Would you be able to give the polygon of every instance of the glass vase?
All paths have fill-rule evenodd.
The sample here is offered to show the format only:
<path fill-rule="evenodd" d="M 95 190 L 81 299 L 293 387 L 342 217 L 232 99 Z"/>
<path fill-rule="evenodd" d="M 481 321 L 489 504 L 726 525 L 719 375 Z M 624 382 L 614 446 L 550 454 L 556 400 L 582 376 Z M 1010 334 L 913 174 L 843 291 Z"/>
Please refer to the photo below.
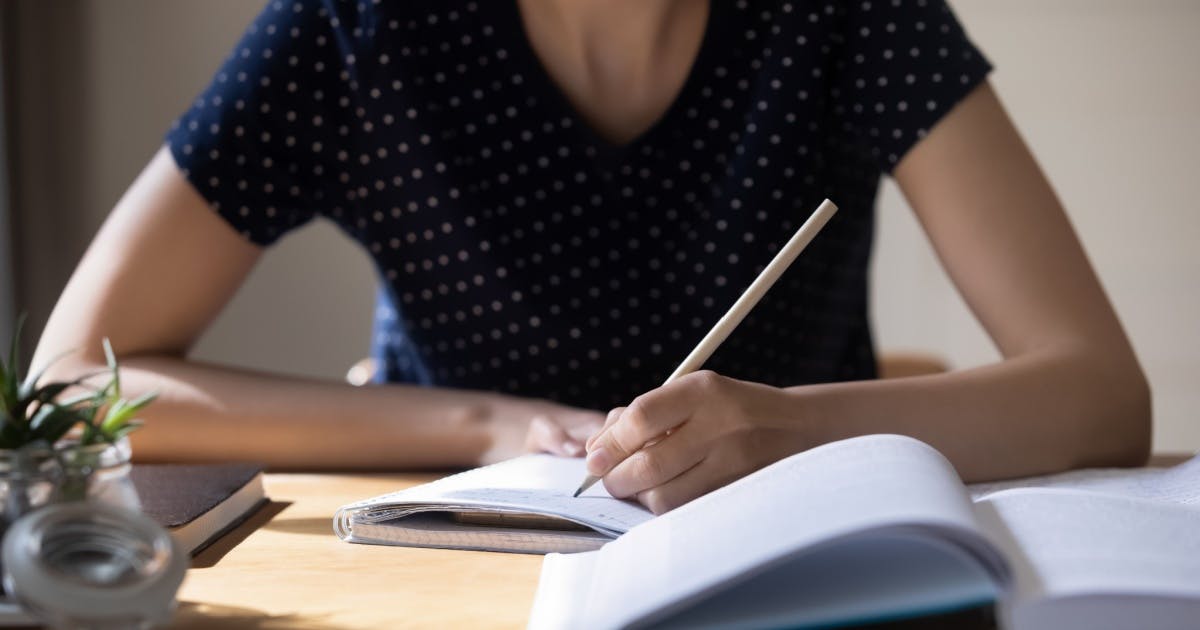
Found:
<path fill-rule="evenodd" d="M 18 449 L 0 449 L 0 521 L 0 538 L 17 519 L 36 508 L 56 500 L 64 475 L 60 459 L 55 451 L 45 446 L 28 446 Z"/>
<path fill-rule="evenodd" d="M 140 512 L 141 504 L 131 476 L 131 446 L 128 438 L 123 438 L 112 444 L 105 443 L 82 446 L 75 443 L 61 443 L 58 448 L 63 471 L 63 478 L 56 501 L 93 500 Z"/>
<path fill-rule="evenodd" d="M 17 449 L 0 449 L 0 540 L 6 534 L 10 527 L 22 517 L 38 508 L 57 500 L 65 476 L 58 453 L 43 445 L 31 445 Z M 0 585 L 0 612 L 13 613 L 20 609 L 10 598 Z"/>

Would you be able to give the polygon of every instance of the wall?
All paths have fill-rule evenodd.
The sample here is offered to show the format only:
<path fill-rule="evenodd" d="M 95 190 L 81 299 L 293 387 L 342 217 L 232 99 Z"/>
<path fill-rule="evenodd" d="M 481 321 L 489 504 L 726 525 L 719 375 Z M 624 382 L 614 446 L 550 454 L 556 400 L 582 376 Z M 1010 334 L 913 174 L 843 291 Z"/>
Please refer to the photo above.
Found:
<path fill-rule="evenodd" d="M 31 345 L 85 247 L 113 204 L 162 142 L 163 133 L 209 79 L 262 3 L 242 0 L 63 0 L 51 3 L 29 1 L 16 3 L 17 77 L 17 206 L 24 209 L 18 270 L 27 280 L 21 306 L 30 312 Z M 293 235 L 263 259 L 238 295 L 198 345 L 197 358 L 307 376 L 337 378 L 367 350 L 373 275 L 368 259 L 328 224 L 314 224 Z"/>
<path fill-rule="evenodd" d="M 11 231 L 5 226 L 11 226 L 9 204 L 9 171 L 7 157 L 7 137 L 4 129 L 0 129 L 0 340 L 10 339 L 15 322 L 16 310 L 14 300 L 13 264 L 15 257 L 12 247 Z M 0 28 L 0 76 L 4 76 L 8 69 L 7 34 Z M 0 121 L 5 121 L 6 100 L 7 94 L 3 86 L 0 86 Z M 0 26 L 6 23 L 9 14 L 4 7 L 0 5 Z"/>
<path fill-rule="evenodd" d="M 1192 152 L 1200 143 L 1200 75 L 1191 66 L 1200 56 L 1200 4 L 1186 0 L 1006 0 L 958 0 L 953 3 L 965 25 L 998 68 L 992 80 L 1058 190 L 1136 346 L 1155 392 L 1156 449 L 1200 450 L 1200 293 L 1193 278 L 1200 276 L 1200 257 L 1192 249 L 1200 233 Z M 21 228 L 21 241 L 57 245 L 20 248 L 25 300 L 38 329 L 61 285 L 105 213 L 161 141 L 161 132 L 204 84 L 259 4 L 242 0 L 65 0 L 56 3 L 22 2 L 23 66 L 21 200 L 41 218 Z M 337 379 L 366 350 L 374 278 L 368 260 L 333 228 L 318 223 L 289 238 L 268 255 L 195 352 L 202 359 Z M 873 295 L 877 336 L 882 349 L 930 349 L 962 368 L 995 360 L 996 352 L 950 285 L 897 191 L 889 182 L 882 188 Z"/>
<path fill-rule="evenodd" d="M 1200 75 L 1194 65 L 1200 58 L 1200 3 L 1183 0 L 1154 0 L 1135 4 L 1118 0 L 959 0 L 953 4 L 972 37 L 995 63 L 994 84 L 1059 194 L 1135 346 L 1154 391 L 1155 449 L 1200 450 L 1200 282 L 1200 256 L 1195 247 L 1200 238 L 1195 151 L 1200 145 Z M 881 346 L 935 349 L 960 367 L 982 364 L 999 356 L 950 284 L 894 185 L 885 184 L 879 209 L 881 225 L 874 270 L 875 323 Z"/>

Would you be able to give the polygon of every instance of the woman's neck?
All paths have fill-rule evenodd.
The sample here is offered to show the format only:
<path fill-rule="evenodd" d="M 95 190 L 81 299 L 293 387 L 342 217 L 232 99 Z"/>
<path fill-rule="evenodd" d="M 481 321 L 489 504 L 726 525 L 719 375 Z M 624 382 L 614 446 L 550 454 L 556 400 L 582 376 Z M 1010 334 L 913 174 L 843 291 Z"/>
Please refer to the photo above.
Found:
<path fill-rule="evenodd" d="M 659 119 L 673 101 L 683 85 L 700 46 L 708 17 L 708 0 L 518 0 L 526 30 L 532 46 L 548 73 L 580 113 L 601 135 L 614 142 L 623 143 L 633 139 Z"/>

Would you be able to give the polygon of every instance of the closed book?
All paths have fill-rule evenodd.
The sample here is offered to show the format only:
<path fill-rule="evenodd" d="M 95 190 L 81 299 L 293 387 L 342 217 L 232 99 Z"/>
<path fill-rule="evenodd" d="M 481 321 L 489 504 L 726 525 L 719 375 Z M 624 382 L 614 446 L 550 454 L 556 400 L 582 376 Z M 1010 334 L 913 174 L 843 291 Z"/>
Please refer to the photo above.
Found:
<path fill-rule="evenodd" d="M 253 514 L 266 500 L 262 475 L 264 469 L 262 465 L 249 463 L 223 463 L 219 464 L 136 464 L 132 467 L 131 476 L 138 493 L 145 514 L 169 530 L 174 538 L 193 556 Z"/>

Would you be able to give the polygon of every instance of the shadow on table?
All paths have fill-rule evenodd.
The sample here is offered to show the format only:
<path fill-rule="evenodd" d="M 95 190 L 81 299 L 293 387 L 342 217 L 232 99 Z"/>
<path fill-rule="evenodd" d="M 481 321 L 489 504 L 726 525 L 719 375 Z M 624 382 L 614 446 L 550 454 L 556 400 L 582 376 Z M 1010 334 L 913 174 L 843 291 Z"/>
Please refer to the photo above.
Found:
<path fill-rule="evenodd" d="M 269 630 L 336 630 L 340 627 L 319 620 L 299 615 L 270 615 L 262 611 L 249 608 L 216 605 L 193 602 L 181 602 L 173 620 L 169 627 L 173 630 L 206 630 L 216 627 L 224 629 Z"/>
<path fill-rule="evenodd" d="M 268 501 L 247 518 L 232 529 L 224 534 L 193 557 L 191 568 L 209 568 L 213 566 L 230 551 L 255 531 L 265 526 L 276 516 L 289 506 L 291 502 Z"/>
<path fill-rule="evenodd" d="M 318 518 L 299 518 L 274 520 L 264 525 L 264 529 L 283 533 L 296 534 L 330 536 L 334 535 L 332 517 L 322 517 Z"/>

